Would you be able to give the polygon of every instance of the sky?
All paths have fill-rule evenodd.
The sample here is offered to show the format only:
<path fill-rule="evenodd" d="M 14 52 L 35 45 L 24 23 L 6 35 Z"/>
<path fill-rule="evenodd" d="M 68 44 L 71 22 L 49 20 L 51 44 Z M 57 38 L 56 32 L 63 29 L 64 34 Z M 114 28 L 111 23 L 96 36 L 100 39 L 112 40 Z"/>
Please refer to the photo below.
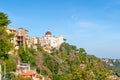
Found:
<path fill-rule="evenodd" d="M 57 37 L 57 36 L 62 35 L 66 40 L 67 38 L 67 43 L 78 46 L 76 47 L 79 48 L 84 48 L 88 54 L 97 56 L 97 57 L 101 58 L 105 58 L 120 59 L 120 0 L 0 0 L 0 11 L 6 13 L 11 21 L 11 23 L 8 27 L 19 28 L 21 27 L 26 29 L 29 30 L 29 36 L 32 37 L 40 37 L 44 36 L 46 31 L 49 30 L 51 31 L 53 35 Z"/>

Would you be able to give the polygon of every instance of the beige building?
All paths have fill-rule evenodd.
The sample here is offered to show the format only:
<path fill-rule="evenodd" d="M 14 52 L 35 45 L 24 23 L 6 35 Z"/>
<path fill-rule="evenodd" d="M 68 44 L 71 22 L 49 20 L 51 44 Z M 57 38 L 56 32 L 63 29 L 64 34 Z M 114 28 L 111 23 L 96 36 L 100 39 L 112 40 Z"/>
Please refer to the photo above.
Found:
<path fill-rule="evenodd" d="M 50 31 L 48 31 L 44 34 L 46 35 L 41 38 L 29 38 L 28 35 L 28 30 L 27 30 L 23 28 L 13 29 L 15 28 L 7 28 L 7 32 L 10 33 L 16 34 L 15 35 L 15 37 L 10 40 L 12 44 L 13 42 L 14 45 L 16 50 L 20 49 L 19 48 L 19 46 L 21 46 L 25 47 L 27 44 L 28 47 L 32 47 L 31 46 L 36 50 L 37 50 L 37 44 L 40 44 L 44 49 L 45 50 L 49 52 L 51 52 L 51 49 L 56 48 L 58 49 L 60 46 L 64 41 L 64 40 L 63 36 L 55 37 L 54 37 Z"/>
<path fill-rule="evenodd" d="M 53 48 L 59 48 L 60 46 L 64 41 L 64 40 L 63 36 L 55 37 L 54 37 L 50 31 L 47 31 L 45 34 L 45 36 L 39 39 L 39 44 L 41 44 L 41 45 L 46 51 L 51 52 L 49 51 Z"/>
<path fill-rule="evenodd" d="M 14 28 L 7 28 L 6 31 L 10 34 L 14 34 L 14 37 L 10 39 L 11 43 L 13 43 L 16 51 L 17 50 L 19 49 L 19 46 L 21 46 L 25 47 L 25 44 L 28 44 L 28 30 L 21 28 L 16 29 Z M 13 53 L 13 52 L 12 51 L 12 53 Z"/>
<path fill-rule="evenodd" d="M 7 28 L 6 31 L 8 34 L 13 34 L 15 36 L 9 40 L 11 41 L 9 42 L 13 43 L 14 47 L 15 48 L 7 53 L 11 54 L 16 54 L 17 42 L 16 43 L 17 38 L 16 35 L 17 37 L 17 32 L 15 28 Z"/>
<path fill-rule="evenodd" d="M 16 34 L 17 36 L 17 32 L 15 28 L 7 28 L 7 30 L 6 30 L 8 34 L 14 34 L 15 37 L 11 38 L 10 41 L 10 42 L 14 44 L 15 47 L 17 43 L 16 41 L 17 39 Z"/>
<path fill-rule="evenodd" d="M 29 43 L 30 45 L 39 44 L 39 38 L 29 38 Z"/>
<path fill-rule="evenodd" d="M 39 38 L 29 38 L 29 42 L 28 47 L 30 48 L 31 47 L 37 51 L 37 44 L 39 44 Z"/>
<path fill-rule="evenodd" d="M 29 40 L 28 34 L 28 30 L 22 28 L 18 28 L 17 31 L 17 46 L 21 46 L 25 47 L 26 43 L 27 45 Z"/>
<path fill-rule="evenodd" d="M 32 45 L 34 45 L 34 38 L 29 38 L 29 47 Z"/>

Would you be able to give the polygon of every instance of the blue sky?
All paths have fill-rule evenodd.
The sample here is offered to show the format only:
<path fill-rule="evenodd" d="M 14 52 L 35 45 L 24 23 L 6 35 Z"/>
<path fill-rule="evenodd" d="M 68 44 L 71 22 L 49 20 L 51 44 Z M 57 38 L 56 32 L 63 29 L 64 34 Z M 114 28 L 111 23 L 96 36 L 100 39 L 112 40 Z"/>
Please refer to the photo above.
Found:
<path fill-rule="evenodd" d="M 85 48 L 88 54 L 91 54 L 101 58 L 120 58 L 120 0 L 0 0 L 0 11 L 1 11 L 7 14 L 12 23 L 8 26 L 16 28 L 22 27 L 25 28 L 30 31 L 29 32 L 29 36 L 34 37 L 39 37 L 44 36 L 45 33 L 49 28 L 52 33 L 55 36 L 63 35 L 67 40 L 68 43 L 75 45 L 79 48 Z"/>

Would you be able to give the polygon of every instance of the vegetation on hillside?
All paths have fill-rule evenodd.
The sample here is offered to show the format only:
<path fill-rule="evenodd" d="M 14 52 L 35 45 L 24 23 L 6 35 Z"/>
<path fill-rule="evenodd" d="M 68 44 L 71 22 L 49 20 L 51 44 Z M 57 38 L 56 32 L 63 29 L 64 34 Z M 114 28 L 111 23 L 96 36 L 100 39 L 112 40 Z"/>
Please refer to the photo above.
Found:
<path fill-rule="evenodd" d="M 3 13 L 0 13 L 0 61 L 4 63 L 6 65 L 6 69 L 8 77 L 13 79 L 14 80 L 20 80 L 24 78 L 20 76 L 16 76 L 9 73 L 15 71 L 16 69 L 18 59 L 20 60 L 18 61 L 25 63 L 29 63 L 32 68 L 36 68 L 36 71 L 47 78 L 49 78 L 52 80 L 107 80 L 111 79 L 108 77 L 113 73 L 110 71 L 105 67 L 100 59 L 92 55 L 88 55 L 84 48 L 77 49 L 76 46 L 70 45 L 67 43 L 63 43 L 59 49 L 52 49 L 52 53 L 49 53 L 43 50 L 43 49 L 39 44 L 38 47 L 38 51 L 35 51 L 32 47 L 30 48 L 27 47 L 27 44 L 25 48 L 24 49 L 21 45 L 19 48 L 18 55 L 11 54 L 13 55 L 8 54 L 8 52 L 12 49 L 12 45 L 10 42 L 10 38 L 13 37 L 4 30 L 6 30 L 6 26 L 11 22 L 7 19 L 9 18 Z M 4 70 L 3 66 L 5 65 L 1 65 Z M 31 80 L 29 79 L 24 79 L 27 80 Z"/>
<path fill-rule="evenodd" d="M 30 67 L 35 67 L 36 66 L 36 62 L 35 58 L 36 56 L 36 52 L 33 48 L 29 48 L 26 46 L 25 50 L 23 46 L 20 46 L 19 48 L 19 52 L 18 52 L 20 59 L 22 63 L 28 63 L 32 66 Z"/>
<path fill-rule="evenodd" d="M 8 34 L 6 31 L 6 29 L 8 25 L 10 22 L 10 20 L 9 20 L 7 15 L 2 12 L 0 12 L 0 64 L 2 67 L 2 71 L 5 70 L 4 67 L 5 69 L 4 65 L 5 67 L 6 65 L 6 70 L 8 74 L 10 71 L 15 71 L 16 69 L 16 62 L 15 58 L 11 55 L 8 54 L 9 51 L 13 49 L 13 45 L 10 41 L 10 39 L 15 35 L 11 34 Z M 0 72 L 0 74 L 6 74 L 2 72 L 3 73 Z"/>
<path fill-rule="evenodd" d="M 0 62 L 2 62 L 2 60 L 8 59 L 9 56 L 8 53 L 13 47 L 12 42 L 11 44 L 10 39 L 14 36 L 12 34 L 8 34 L 6 31 L 6 29 L 8 25 L 10 22 L 10 20 L 8 20 L 8 16 L 5 14 L 1 12 L 0 13 Z"/>
<path fill-rule="evenodd" d="M 40 66 L 42 66 L 41 73 L 42 75 L 46 75 L 50 77 L 53 80 L 109 80 L 109 76 L 111 75 L 111 72 L 105 67 L 100 59 L 92 55 L 88 55 L 84 49 L 83 48 L 77 49 L 76 46 L 70 45 L 67 43 L 63 43 L 65 44 L 62 44 L 59 50 L 53 49 L 51 54 L 46 52 L 45 51 L 40 49 L 41 54 L 42 52 L 43 64 Z"/>
<path fill-rule="evenodd" d="M 105 66 L 110 70 L 114 71 L 114 74 L 118 76 L 119 78 L 120 76 L 120 59 L 112 59 L 104 58 L 106 59 L 102 59 L 104 63 Z"/>

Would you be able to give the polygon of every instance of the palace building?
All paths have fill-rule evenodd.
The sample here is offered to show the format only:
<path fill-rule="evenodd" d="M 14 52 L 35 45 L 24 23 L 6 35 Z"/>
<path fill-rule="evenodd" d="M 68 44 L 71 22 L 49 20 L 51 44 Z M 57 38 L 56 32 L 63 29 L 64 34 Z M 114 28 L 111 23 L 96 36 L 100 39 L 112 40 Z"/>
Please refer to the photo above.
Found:
<path fill-rule="evenodd" d="M 39 39 L 39 44 L 41 44 L 41 45 L 46 51 L 51 52 L 49 51 L 53 48 L 59 48 L 60 46 L 64 41 L 64 40 L 63 36 L 55 37 L 54 37 L 50 31 L 47 31 L 45 34 L 45 36 Z"/>

